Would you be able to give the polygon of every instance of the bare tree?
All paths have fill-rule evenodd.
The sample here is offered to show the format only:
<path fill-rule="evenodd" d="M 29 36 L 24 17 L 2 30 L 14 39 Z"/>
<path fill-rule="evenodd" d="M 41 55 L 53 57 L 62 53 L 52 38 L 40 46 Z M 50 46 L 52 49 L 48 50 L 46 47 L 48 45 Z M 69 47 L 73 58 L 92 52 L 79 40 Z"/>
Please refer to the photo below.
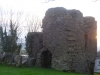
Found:
<path fill-rule="evenodd" d="M 98 0 L 93 0 L 91 1 L 96 2 Z"/>
<path fill-rule="evenodd" d="M 17 30 L 17 35 L 19 38 L 22 33 L 21 26 L 23 22 L 21 22 L 21 20 L 23 12 L 17 12 L 15 15 L 14 12 L 11 11 L 10 14 L 10 19 L 9 17 L 10 21 L 12 21 L 13 26 L 14 27 L 12 28 Z"/>
<path fill-rule="evenodd" d="M 15 12 L 13 12 L 11 9 L 10 11 L 0 11 L 0 17 L 1 19 L 0 19 L 0 24 L 2 26 L 3 29 L 7 30 L 5 31 L 8 34 L 6 35 L 7 37 L 4 37 L 5 40 L 7 38 L 7 39 L 9 38 L 9 40 L 6 41 L 9 43 L 9 50 L 13 50 L 13 51 L 16 51 L 17 48 L 19 54 L 19 49 L 21 46 L 19 46 L 19 48 L 18 48 L 17 41 L 20 38 L 20 34 L 21 34 L 21 29 L 20 29 L 20 26 L 22 22 L 21 22 L 21 18 L 23 13 L 22 12 L 17 12 L 15 13 Z M 8 45 L 4 45 L 7 46 L 7 48 L 8 48 Z M 8 49 L 7 50 L 5 49 L 6 52 Z M 16 46 L 16 48 L 14 46 Z M 14 45 L 14 44 L 16 44 Z M 8 41 L 9 41 L 9 42 Z M 5 44 L 5 43 L 4 43 Z"/>
<path fill-rule="evenodd" d="M 56 1 L 54 0 L 44 0 L 43 4 L 44 3 L 47 3 L 51 1 Z"/>
<path fill-rule="evenodd" d="M 28 32 L 36 32 L 41 31 L 41 27 L 42 25 L 41 21 L 38 16 L 32 15 L 31 17 L 27 16 L 26 19 L 27 26 L 28 30 L 27 28 Z"/>
<path fill-rule="evenodd" d="M 21 21 L 23 13 L 24 12 L 14 12 L 13 10 L 7 11 L 1 10 L 0 13 L 0 26 L 2 26 L 4 30 L 5 27 L 7 29 L 7 33 L 8 32 L 10 28 L 10 22 L 12 22 L 14 30 L 16 27 L 17 29 L 17 34 L 20 38 L 20 35 L 22 31 L 21 32 L 22 19 Z M 8 34 L 9 34 L 10 33 L 8 33 Z"/>
<path fill-rule="evenodd" d="M 100 1 L 100 0 L 92 0 L 93 2 Z"/>
<path fill-rule="evenodd" d="M 42 0 L 43 3 L 47 3 L 51 1 L 56 1 L 54 0 L 43 0 L 45 1 Z M 91 0 L 94 2 L 99 1 L 97 0 Z"/>

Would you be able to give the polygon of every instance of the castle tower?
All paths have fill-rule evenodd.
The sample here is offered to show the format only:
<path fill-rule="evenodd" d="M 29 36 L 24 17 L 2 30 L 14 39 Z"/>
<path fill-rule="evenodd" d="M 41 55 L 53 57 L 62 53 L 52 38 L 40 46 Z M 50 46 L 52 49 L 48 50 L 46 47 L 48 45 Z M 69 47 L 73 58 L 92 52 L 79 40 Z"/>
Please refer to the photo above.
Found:
<path fill-rule="evenodd" d="M 90 73 L 90 67 L 87 65 L 90 65 L 90 62 L 87 61 L 90 61 L 94 63 L 94 59 L 96 55 L 96 39 L 93 37 L 96 37 L 96 23 L 95 19 L 91 18 L 90 19 L 94 19 L 90 21 L 89 20 L 88 18 L 87 20 L 84 18 L 82 14 L 79 10 L 65 10 L 67 9 L 60 7 L 56 7 L 58 8 L 52 8 L 48 9 L 43 20 L 43 26 L 42 24 L 43 30 L 43 45 L 45 48 L 39 52 L 40 58 L 44 51 L 48 51 L 49 52 L 47 56 L 47 58 L 50 52 L 52 56 L 51 61 L 51 67 L 58 70 L 65 71 L 69 71 L 83 73 Z M 90 31 L 86 33 L 86 32 L 88 28 L 85 28 L 89 26 L 87 22 L 86 22 L 88 19 L 90 25 L 93 26 L 89 29 Z M 44 56 L 43 59 L 41 58 L 37 61 L 40 62 L 45 62 L 42 60 L 46 58 Z M 93 47 L 90 46 L 91 42 Z M 41 65 L 44 63 L 38 63 Z M 93 59 L 90 58 L 92 55 Z M 87 36 L 89 37 L 87 40 Z M 89 57 L 89 59 L 86 58 Z M 92 23 L 94 24 L 91 24 Z M 93 50 L 95 51 L 92 51 Z"/>

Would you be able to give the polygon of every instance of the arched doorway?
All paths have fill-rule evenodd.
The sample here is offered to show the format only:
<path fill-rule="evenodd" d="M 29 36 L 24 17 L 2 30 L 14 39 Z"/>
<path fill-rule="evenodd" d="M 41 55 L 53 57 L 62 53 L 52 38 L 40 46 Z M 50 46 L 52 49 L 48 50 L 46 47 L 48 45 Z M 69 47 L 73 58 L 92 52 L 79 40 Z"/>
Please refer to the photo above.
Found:
<path fill-rule="evenodd" d="M 50 51 L 46 50 L 47 51 L 43 51 L 41 55 L 41 67 L 47 68 L 51 67 L 52 55 Z"/>

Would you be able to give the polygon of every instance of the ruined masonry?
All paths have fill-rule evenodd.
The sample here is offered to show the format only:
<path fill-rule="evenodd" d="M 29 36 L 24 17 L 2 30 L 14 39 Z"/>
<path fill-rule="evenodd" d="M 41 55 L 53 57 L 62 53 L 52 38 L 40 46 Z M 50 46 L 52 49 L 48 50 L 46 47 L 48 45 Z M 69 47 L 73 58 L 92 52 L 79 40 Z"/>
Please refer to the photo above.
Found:
<path fill-rule="evenodd" d="M 97 41 L 96 37 L 97 29 L 97 25 L 95 19 L 96 18 L 90 17 L 83 17 L 83 14 L 78 10 L 67 10 L 67 9 L 60 7 L 56 7 L 58 8 L 52 8 L 48 9 L 43 20 L 43 26 L 42 24 L 43 30 L 43 48 L 39 50 L 39 52 L 37 54 L 37 59 L 36 64 L 42 67 L 51 67 L 57 70 L 66 71 L 76 72 L 83 73 L 92 73 L 94 68 L 94 63 L 97 52 Z"/>
<path fill-rule="evenodd" d="M 26 43 L 28 47 L 29 48 L 27 48 L 30 53 L 31 54 L 33 54 L 31 56 L 35 58 L 37 58 L 37 54 L 42 47 L 43 49 L 43 33 L 41 32 L 29 32 L 27 36 L 27 42 L 29 43 Z"/>
<path fill-rule="evenodd" d="M 0 25 L 0 52 L 2 52 L 2 27 Z"/>

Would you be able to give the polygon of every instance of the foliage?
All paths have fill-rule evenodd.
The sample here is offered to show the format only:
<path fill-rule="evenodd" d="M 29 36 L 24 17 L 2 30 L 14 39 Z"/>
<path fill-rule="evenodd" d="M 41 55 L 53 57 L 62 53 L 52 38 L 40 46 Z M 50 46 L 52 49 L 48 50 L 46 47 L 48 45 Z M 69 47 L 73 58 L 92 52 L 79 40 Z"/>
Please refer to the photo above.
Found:
<path fill-rule="evenodd" d="M 67 72 L 62 72 L 52 69 L 49 68 L 49 69 L 42 68 L 34 66 L 35 67 L 19 67 L 21 68 L 17 67 L 14 67 L 2 65 L 0 65 L 0 75 L 88 75 L 86 74 L 73 73 Z M 100 74 L 96 74 L 94 75 L 98 75 Z"/>
<path fill-rule="evenodd" d="M 21 44 L 19 45 L 17 45 L 17 41 L 18 39 L 17 34 L 17 30 L 18 26 L 14 26 L 16 25 L 12 23 L 12 20 L 10 20 L 10 28 L 9 32 L 6 31 L 6 26 L 5 29 L 4 34 L 2 30 L 2 39 L 3 45 L 2 43 L 3 49 L 3 51 L 8 52 L 14 53 L 15 51 L 18 55 L 19 53 L 21 48 Z M 8 32 L 10 34 L 7 34 Z"/>
<path fill-rule="evenodd" d="M 30 58 L 32 55 L 32 42 L 31 44 L 32 40 L 33 39 L 29 36 L 29 32 L 25 38 L 26 42 L 26 50 Z"/>

